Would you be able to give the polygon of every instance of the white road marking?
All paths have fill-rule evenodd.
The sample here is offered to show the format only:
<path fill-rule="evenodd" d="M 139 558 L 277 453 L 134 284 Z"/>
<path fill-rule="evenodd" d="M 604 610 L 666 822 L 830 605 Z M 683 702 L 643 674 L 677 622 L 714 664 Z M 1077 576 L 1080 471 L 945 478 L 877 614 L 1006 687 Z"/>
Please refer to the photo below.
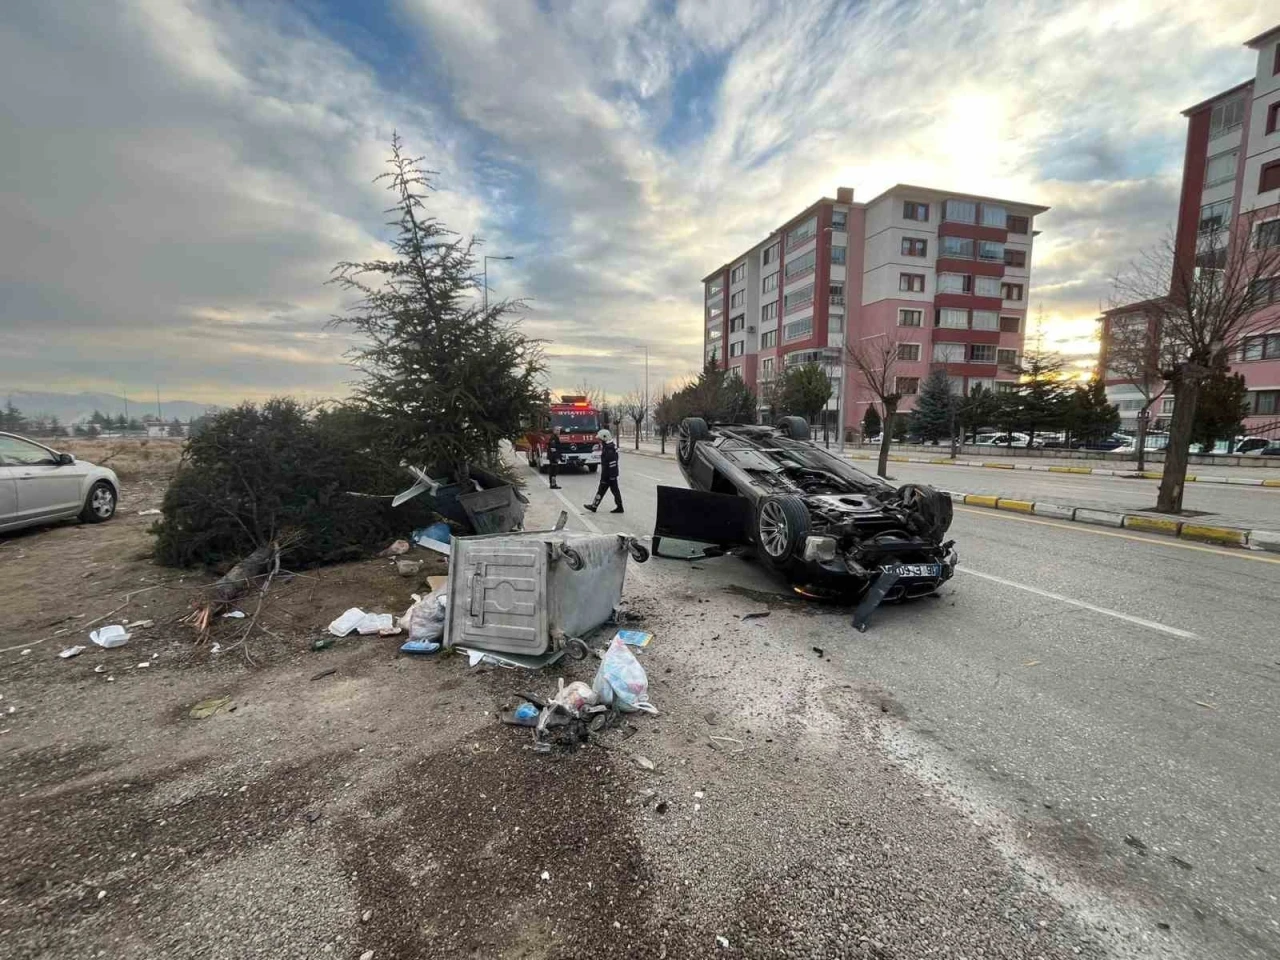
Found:
<path fill-rule="evenodd" d="M 560 500 L 572 515 L 582 522 L 589 532 L 598 535 L 602 533 L 601 529 L 582 513 L 578 506 L 572 503 L 559 488 L 551 489 L 549 479 L 538 472 L 535 476 L 545 486 Z"/>
<path fill-rule="evenodd" d="M 1101 607 L 994 575 L 980 572 L 964 566 L 958 566 L 955 570 L 987 580 L 1071 605 L 1138 625 L 1184 639 L 1200 639 L 1196 634 L 1149 620 L 1107 608 Z"/>
<path fill-rule="evenodd" d="M 631 471 L 634 475 L 652 480 L 658 483 L 667 483 L 668 479 L 654 476 L 636 471 Z"/>

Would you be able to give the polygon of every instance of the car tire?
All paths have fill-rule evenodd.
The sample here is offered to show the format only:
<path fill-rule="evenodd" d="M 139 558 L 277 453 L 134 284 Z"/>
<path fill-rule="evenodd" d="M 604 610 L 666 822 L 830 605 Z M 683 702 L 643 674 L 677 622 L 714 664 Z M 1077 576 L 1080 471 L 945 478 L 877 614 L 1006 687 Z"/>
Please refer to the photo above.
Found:
<path fill-rule="evenodd" d="M 756 513 L 755 528 L 755 539 L 758 553 L 765 565 L 775 570 L 784 570 L 802 550 L 810 529 L 808 509 L 798 496 L 770 496 L 761 501 Z"/>
<path fill-rule="evenodd" d="M 904 484 L 897 490 L 903 504 L 914 515 L 915 533 L 939 544 L 953 521 L 954 515 L 951 496 L 928 486 L 919 484 Z"/>
<path fill-rule="evenodd" d="M 808 441 L 811 435 L 808 422 L 803 417 L 793 416 L 788 416 L 780 419 L 777 423 L 777 428 L 789 439 L 800 441 Z"/>
<path fill-rule="evenodd" d="M 710 430 L 705 420 L 696 416 L 682 419 L 679 429 L 677 455 L 680 462 L 687 467 L 692 464 L 696 443 L 710 438 Z"/>
<path fill-rule="evenodd" d="M 117 495 L 111 484 L 104 480 L 99 480 L 92 486 L 87 496 L 79 518 L 86 523 L 101 523 L 110 519 L 115 515 L 117 504 Z"/>

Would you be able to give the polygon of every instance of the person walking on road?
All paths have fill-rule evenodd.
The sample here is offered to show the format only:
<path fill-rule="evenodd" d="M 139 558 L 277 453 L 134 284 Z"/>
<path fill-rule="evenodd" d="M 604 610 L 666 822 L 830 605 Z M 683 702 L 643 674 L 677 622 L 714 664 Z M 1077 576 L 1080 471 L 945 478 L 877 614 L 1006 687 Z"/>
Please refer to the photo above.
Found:
<path fill-rule="evenodd" d="M 560 437 L 561 427 L 555 426 L 547 442 L 547 449 L 549 484 L 550 489 L 560 489 L 557 480 L 557 469 L 561 459 L 561 441 Z"/>
<path fill-rule="evenodd" d="M 610 513 L 620 514 L 624 512 L 623 505 L 618 483 L 619 471 L 619 453 L 611 432 L 604 428 L 597 433 L 597 438 L 601 443 L 602 447 L 599 485 L 594 500 L 589 504 L 584 505 L 588 511 L 596 512 L 607 491 L 612 493 L 616 506 Z"/>

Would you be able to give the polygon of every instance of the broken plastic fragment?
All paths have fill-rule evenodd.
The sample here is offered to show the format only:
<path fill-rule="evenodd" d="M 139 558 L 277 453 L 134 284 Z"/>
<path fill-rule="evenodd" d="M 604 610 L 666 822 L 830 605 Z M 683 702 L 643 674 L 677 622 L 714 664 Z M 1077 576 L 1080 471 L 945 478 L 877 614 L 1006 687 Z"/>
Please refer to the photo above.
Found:
<path fill-rule="evenodd" d="M 107 626 L 91 632 L 90 639 L 96 644 L 104 648 L 115 648 L 123 645 L 131 638 L 124 626 L 116 624 Z"/>
<path fill-rule="evenodd" d="M 59 653 L 59 657 L 63 659 L 68 659 L 77 656 L 87 648 L 82 645 L 76 645 L 63 650 Z"/>

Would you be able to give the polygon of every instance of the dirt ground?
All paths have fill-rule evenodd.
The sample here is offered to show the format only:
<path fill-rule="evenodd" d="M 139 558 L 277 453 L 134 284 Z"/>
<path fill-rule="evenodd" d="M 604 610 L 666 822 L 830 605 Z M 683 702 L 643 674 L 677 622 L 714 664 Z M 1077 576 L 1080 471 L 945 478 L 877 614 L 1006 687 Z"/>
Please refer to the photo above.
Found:
<path fill-rule="evenodd" d="M 681 578 L 652 563 L 628 571 L 627 611 L 658 638 L 642 654 L 661 717 L 641 716 L 572 754 L 533 754 L 528 731 L 502 726 L 495 715 L 523 689 L 552 693 L 556 677 L 591 680 L 591 661 L 534 674 L 468 665 L 462 656 L 403 657 L 396 638 L 354 637 L 317 652 L 309 644 L 347 606 L 398 614 L 424 586 L 377 559 L 315 571 L 275 584 L 247 641 L 245 620 L 217 619 L 205 644 L 182 621 L 210 575 L 157 568 L 150 561 L 147 509 L 158 504 L 166 481 L 160 469 L 126 484 L 117 519 L 99 526 L 62 525 L 0 538 L 0 846 L 0 937 L 6 957 L 368 957 L 550 958 L 555 957 L 1058 957 L 1099 954 L 1099 941 L 1002 858 L 983 829 L 885 759 L 874 747 L 877 724 L 894 709 L 889 697 L 849 684 L 789 638 L 807 629 L 805 607 L 779 603 L 765 620 L 738 619 L 761 601 L 729 587 L 697 598 Z M 152 621 L 120 649 L 100 650 L 86 639 L 92 623 Z M 750 651 L 727 658 L 722 638 L 752 633 Z M 218 712 L 196 719 L 191 707 L 212 698 L 229 698 Z M 57 652 L 74 643 L 89 649 L 66 661 Z"/>

